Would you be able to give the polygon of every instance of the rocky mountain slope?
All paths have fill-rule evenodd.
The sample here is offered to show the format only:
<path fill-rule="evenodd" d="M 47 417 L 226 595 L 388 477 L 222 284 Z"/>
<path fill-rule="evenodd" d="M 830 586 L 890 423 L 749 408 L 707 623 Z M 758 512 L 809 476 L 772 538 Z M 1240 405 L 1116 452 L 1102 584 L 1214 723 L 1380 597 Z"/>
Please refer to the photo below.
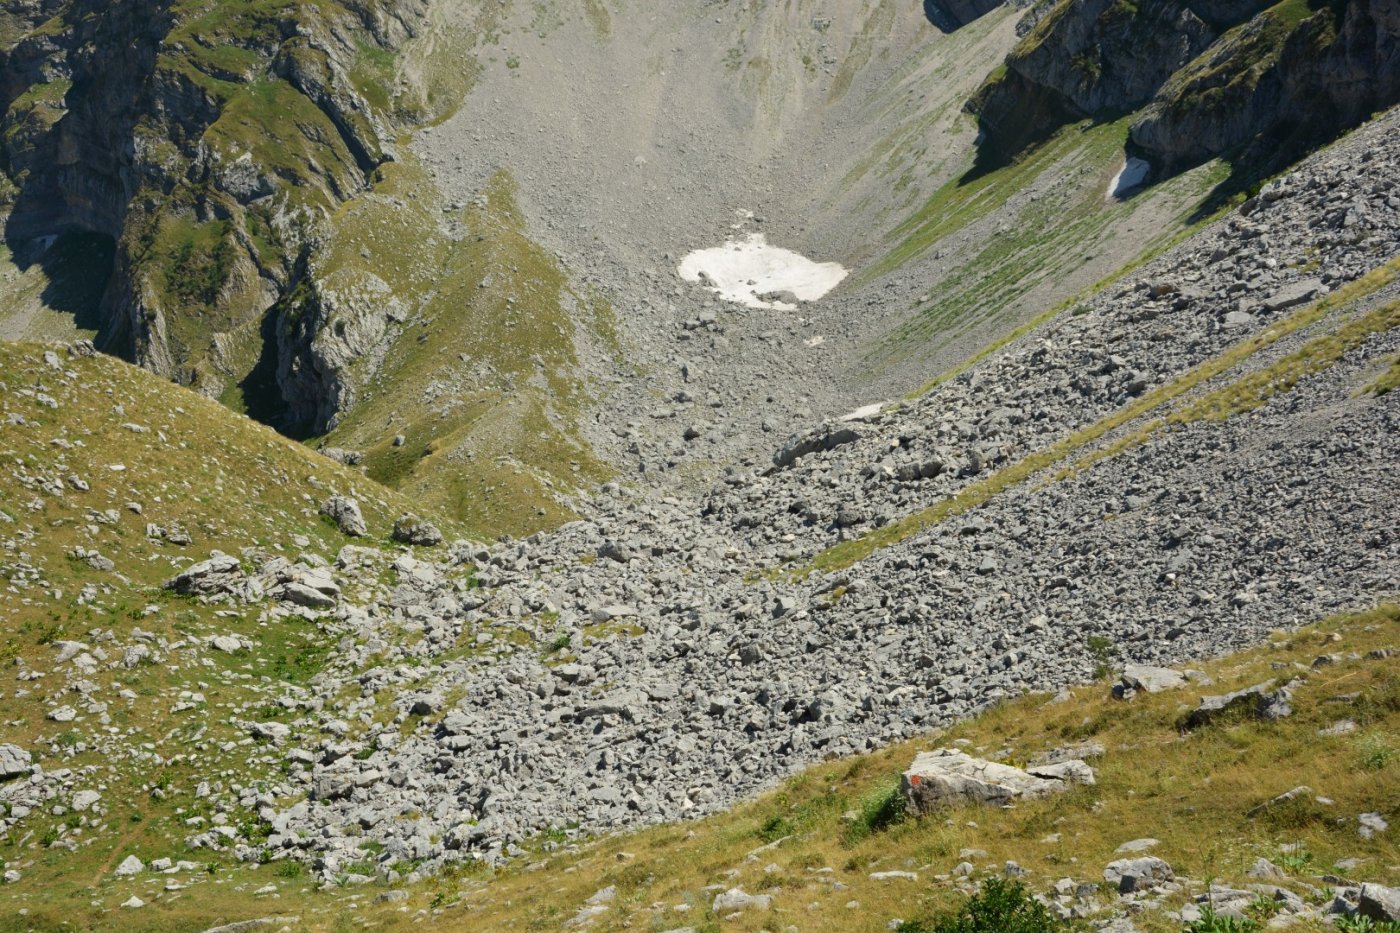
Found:
<path fill-rule="evenodd" d="M 1400 109 L 1362 118 L 1391 97 L 1391 17 L 1385 4 L 919 6 L 882 0 L 695 5 L 668 12 L 596 3 L 15 3 L 1 5 L 9 267 L 0 352 L 0 650 L 13 679 L 0 685 L 0 898 L 26 928 L 196 929 L 265 915 L 268 926 L 418 923 L 465 899 L 498 926 L 688 922 L 641 899 L 679 896 L 703 921 L 759 929 L 830 855 L 821 835 L 847 823 L 840 846 L 904 864 L 874 879 L 855 855 L 843 870 L 879 908 L 848 925 L 820 906 L 803 929 L 930 921 L 989 855 L 897 913 L 884 889 L 980 843 L 959 830 L 930 850 L 902 847 L 886 785 L 897 744 L 981 715 L 973 769 L 1061 783 L 1094 765 L 1030 760 L 1103 731 L 1132 744 L 1098 706 L 1013 729 L 1048 694 L 1128 666 L 1192 664 L 1273 641 L 1288 670 L 1314 640 L 1270 635 L 1352 611 L 1339 680 L 1271 684 L 1218 707 L 1309 711 L 1283 727 L 1233 720 L 1194 747 L 1184 704 L 1172 780 L 1200 762 L 1232 789 L 1209 813 L 1271 858 L 1285 841 L 1234 812 L 1282 793 L 1225 765 L 1231 742 L 1281 761 L 1324 724 L 1320 704 L 1348 703 L 1381 752 L 1374 806 L 1337 745 L 1306 749 L 1341 806 L 1297 823 L 1329 859 L 1380 858 L 1398 812 L 1385 740 L 1396 710 L 1387 676 L 1399 555 L 1396 391 L 1400 378 Z M 735 305 L 674 274 L 682 253 L 755 234 L 852 271 L 832 295 L 787 311 Z M 1177 792 L 1128 779 L 1138 764 L 1109 756 L 1103 798 L 1084 790 L 986 821 L 1021 838 L 1090 834 L 1055 859 L 1103 861 L 1112 849 L 1093 812 Z M 1152 931 L 1191 923 L 1197 884 L 1154 869 L 1125 902 L 1038 887 L 1057 914 Z M 857 810 L 776 812 L 816 848 L 758 878 L 733 862 L 753 828 L 729 811 L 787 780 L 788 797 Z M 664 847 L 688 831 L 645 827 L 701 818 L 689 876 L 653 859 L 599 873 L 581 844 L 612 831 Z M 1367 893 L 1339 874 L 1340 905 L 1272 892 L 1294 922 L 1317 926 L 1358 913 Z M 1174 809 L 1163 853 L 1192 879 L 1213 874 L 1213 857 L 1178 849 L 1197 829 Z M 1260 182 L 1251 144 L 1288 159 L 1358 121 L 1360 128 Z M 1267 654 L 1205 665 L 1232 690 L 1257 684 Z M 1165 745 L 1172 701 L 1145 700 L 1130 721 Z M 1142 191 L 1122 181 L 1155 132 L 1157 180 Z M 1119 695 L 1147 692 L 1171 672 L 1127 671 Z M 132 357 L 144 370 L 99 353 L 84 334 Z M 1394 868 L 1368 865 L 1364 880 L 1395 884 Z"/>
<path fill-rule="evenodd" d="M 284 484 L 259 493 L 289 501 L 244 504 L 228 473 L 204 497 L 170 488 L 194 475 L 146 443 L 147 459 L 130 462 L 111 438 L 210 434 L 165 418 L 233 419 L 205 400 L 142 403 L 117 363 L 21 349 L 9 353 L 6 496 L 15 661 L 14 779 L 3 785 L 18 891 L 59 883 L 76 892 L 167 857 L 179 876 L 201 861 L 302 864 L 325 882 L 408 881 L 507 859 L 542 834 L 564 837 L 718 811 L 809 763 L 916 735 L 1028 690 L 1052 689 L 1087 678 L 1108 653 L 1127 662 L 1169 663 L 1247 646 L 1279 627 L 1370 604 L 1393 590 L 1398 552 L 1392 510 L 1400 261 L 1396 112 L 1301 166 L 1199 236 L 914 401 L 797 436 L 765 462 L 738 463 L 709 494 L 649 499 L 614 483 L 586 506 L 589 520 L 522 542 L 423 551 L 438 537 L 400 528 L 417 552 L 354 537 L 337 494 L 381 498 L 368 524 L 382 536 L 395 503 L 352 472 L 297 451 Z M 200 498 L 251 510 L 227 526 L 157 513 L 168 499 L 193 509 Z M 186 898 L 172 898 L 173 917 L 208 917 Z M 52 593 L 78 589 L 74 608 L 58 611 Z M 296 450 L 264 433 L 269 459 Z M 290 481 L 306 470 L 317 476 L 301 494 Z"/>

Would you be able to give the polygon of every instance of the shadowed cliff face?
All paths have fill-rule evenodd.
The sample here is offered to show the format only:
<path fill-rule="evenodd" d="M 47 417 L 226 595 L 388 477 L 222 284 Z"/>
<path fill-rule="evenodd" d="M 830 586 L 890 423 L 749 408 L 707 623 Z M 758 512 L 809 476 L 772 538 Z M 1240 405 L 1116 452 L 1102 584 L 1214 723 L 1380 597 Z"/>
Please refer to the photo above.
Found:
<path fill-rule="evenodd" d="M 982 170 L 1004 164 L 1075 119 L 1113 120 L 1147 108 L 1132 130 L 1132 147 L 1154 164 L 1161 178 L 1222 155 L 1233 156 L 1253 173 L 1283 164 L 1400 98 L 1398 4 L 1368 0 L 1291 0 L 1273 5 L 1259 0 L 1143 0 L 1064 0 L 1046 15 L 1007 58 L 1005 70 L 983 86 L 967 107 L 978 117 L 983 136 L 978 163 Z"/>
<path fill-rule="evenodd" d="M 1174 76 L 1131 129 L 1131 141 L 1169 174 L 1188 168 L 1224 152 L 1240 151 L 1242 161 L 1264 172 L 1289 163 L 1311 144 L 1329 139 L 1400 98 L 1400 3 L 1359 0 L 1309 11 L 1294 25 L 1279 17 L 1261 17 L 1222 40 L 1217 47 Z"/>
<path fill-rule="evenodd" d="M 21 252 L 27 242 L 72 230 L 101 234 L 117 244 L 100 312 L 99 343 L 103 348 L 214 395 L 255 367 L 266 334 L 262 319 L 294 285 L 299 259 L 332 209 L 366 187 L 373 168 L 385 160 L 394 114 L 377 112 L 362 93 L 373 83 L 350 78 L 363 59 L 393 58 L 384 47 L 403 41 L 426 8 L 424 0 L 377 0 L 309 5 L 297 0 L 212 4 L 175 0 L 80 0 L 64 7 L 52 3 L 9 4 L 4 14 L 9 46 L 0 51 L 0 91 L 5 107 L 0 159 L 11 187 L 4 235 Z M 373 77 L 390 81 L 391 66 Z"/>

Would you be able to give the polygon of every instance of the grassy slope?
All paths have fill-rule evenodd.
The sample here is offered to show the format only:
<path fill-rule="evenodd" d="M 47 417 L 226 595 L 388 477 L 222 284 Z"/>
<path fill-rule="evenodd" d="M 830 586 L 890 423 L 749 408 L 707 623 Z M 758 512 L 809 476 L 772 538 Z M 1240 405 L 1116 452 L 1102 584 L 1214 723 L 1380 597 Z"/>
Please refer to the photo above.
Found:
<path fill-rule="evenodd" d="M 290 557 L 310 552 L 331 559 L 349 540 L 319 517 L 316 506 L 333 491 L 357 496 L 371 528 L 367 544 L 384 546 L 394 518 L 416 504 L 204 398 L 109 357 L 70 361 L 58 350 L 62 369 L 48 367 L 35 345 L 0 343 L 0 592 L 0 657 L 8 674 L 0 684 L 5 710 L 0 739 L 29 747 L 46 770 L 96 768 L 79 786 L 101 784 L 107 815 L 36 815 L 27 836 L 0 838 L 0 858 L 23 872 L 25 880 L 0 892 L 0 917 L 27 903 L 41 928 L 56 927 L 76 909 L 100 916 L 105 897 L 93 891 L 124 856 L 189 858 L 212 866 L 174 912 L 188 909 L 203 920 L 224 915 L 199 892 L 206 882 L 216 905 L 228 856 L 184 850 L 189 817 L 216 818 L 211 801 L 192 798 L 199 780 L 221 785 L 280 777 L 281 756 L 253 744 L 226 720 L 232 710 L 250 718 L 290 720 L 292 709 L 267 708 L 270 693 L 298 690 L 319 670 L 331 645 L 319 624 L 295 617 L 264 624 L 257 608 L 219 607 L 168 597 L 158 586 L 181 566 L 206 557 L 213 548 L 237 555 L 244 546 Z M 101 646 L 103 629 L 125 646 L 137 626 L 155 636 L 164 660 L 92 674 L 111 723 L 88 711 L 68 725 L 45 720 L 45 710 L 60 703 L 85 707 L 53 668 L 56 640 L 73 639 Z M 188 639 L 231 633 L 247 638 L 254 647 L 236 655 L 212 653 L 196 665 L 183 656 L 178 645 Z M 147 743 L 147 752 L 126 760 L 110 759 L 93 749 L 109 729 L 121 730 L 130 744 Z M 146 523 L 183 527 L 194 541 L 183 548 L 146 537 Z M 69 555 L 78 546 L 97 551 L 115 562 L 115 572 L 102 572 Z M 199 765 L 182 758 L 200 727 L 205 727 Z M 204 701 L 176 712 L 182 690 L 203 693 Z M 14 678 L 21 669 L 49 672 L 45 679 L 26 683 Z M 234 826 L 251 815 L 234 807 L 227 818 Z M 74 853 L 47 843 L 62 839 L 80 844 Z M 74 475 L 91 487 L 80 492 L 67 482 Z M 123 687 L 136 694 L 129 703 L 114 696 Z M 164 802 L 149 796 L 156 785 L 169 794 Z"/>
<path fill-rule="evenodd" d="M 577 417 L 590 398 L 579 364 L 581 351 L 620 352 L 611 309 L 601 300 L 572 288 L 561 265 L 528 237 L 508 173 L 499 173 L 461 216 L 465 234 L 456 240 L 438 232 L 438 206 L 430 182 L 413 162 L 387 167 L 374 195 L 359 200 L 343 211 L 319 275 L 331 292 L 351 293 L 364 289 L 369 269 L 413 312 L 411 322 L 398 333 L 376 373 L 361 369 L 357 376 L 368 381 L 360 400 L 326 441 L 366 451 L 369 475 L 462 520 L 481 533 L 526 535 L 574 518 L 558 495 L 609 478 L 610 472 L 577 437 Z M 399 433 L 407 440 L 401 447 L 392 443 Z"/>

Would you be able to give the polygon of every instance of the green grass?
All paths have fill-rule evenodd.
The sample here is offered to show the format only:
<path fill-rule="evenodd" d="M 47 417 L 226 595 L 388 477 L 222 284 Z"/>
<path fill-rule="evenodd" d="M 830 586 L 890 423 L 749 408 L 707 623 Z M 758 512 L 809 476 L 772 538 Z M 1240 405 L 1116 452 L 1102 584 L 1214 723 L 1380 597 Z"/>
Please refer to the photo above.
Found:
<path fill-rule="evenodd" d="M 470 235 L 458 243 L 432 234 L 434 200 L 418 196 L 428 187 L 420 168 L 408 160 L 384 169 L 378 192 L 342 212 L 323 273 L 324 290 L 335 293 L 363 288 L 370 274 L 388 286 L 411 321 L 396 335 L 372 380 L 366 370 L 354 374 L 365 383 L 357 404 L 326 441 L 365 451 L 369 475 L 460 519 L 486 537 L 504 533 L 523 536 L 574 518 L 557 494 L 610 478 L 611 472 L 578 437 L 577 418 L 593 396 L 580 375 L 579 349 L 618 356 L 622 349 L 612 308 L 592 294 L 575 290 L 555 258 L 529 239 L 509 174 L 499 173 L 462 217 Z M 451 387 L 423 401 L 431 385 Z M 407 442 L 395 447 L 392 437 L 402 434 Z"/>

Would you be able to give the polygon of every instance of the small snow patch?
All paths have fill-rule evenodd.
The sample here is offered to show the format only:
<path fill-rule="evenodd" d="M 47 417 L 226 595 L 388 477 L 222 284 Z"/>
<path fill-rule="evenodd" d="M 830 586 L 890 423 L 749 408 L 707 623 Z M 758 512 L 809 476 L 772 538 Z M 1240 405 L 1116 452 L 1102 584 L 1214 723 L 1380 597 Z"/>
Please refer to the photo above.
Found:
<path fill-rule="evenodd" d="M 1151 167 L 1149 163 L 1144 160 L 1134 157 L 1128 157 L 1124 165 L 1111 182 L 1109 188 L 1109 197 L 1120 199 L 1125 198 L 1139 189 L 1146 181 Z"/>
<path fill-rule="evenodd" d="M 838 263 L 817 263 L 795 252 L 769 245 L 764 235 L 755 233 L 742 240 L 731 240 L 722 246 L 692 252 L 683 259 L 678 270 L 682 279 L 703 284 L 724 299 L 753 308 L 788 311 L 797 310 L 796 301 L 809 302 L 821 299 L 847 276 L 847 270 Z"/>

